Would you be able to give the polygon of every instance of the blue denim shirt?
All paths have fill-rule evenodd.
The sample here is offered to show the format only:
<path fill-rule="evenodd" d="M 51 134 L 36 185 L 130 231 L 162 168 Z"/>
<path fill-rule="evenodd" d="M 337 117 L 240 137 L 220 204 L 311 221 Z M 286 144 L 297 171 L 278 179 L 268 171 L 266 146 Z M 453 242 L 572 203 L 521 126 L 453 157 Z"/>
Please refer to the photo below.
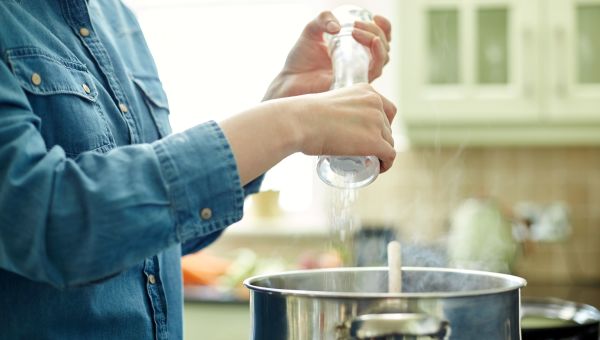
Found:
<path fill-rule="evenodd" d="M 153 61 L 135 18 L 118 0 L 0 0 L 0 339 L 168 339 L 182 339 L 182 291 L 180 256 L 200 249 L 216 239 L 225 227 L 241 218 L 244 196 L 259 189 L 260 178 L 242 189 L 233 155 L 224 135 L 216 123 L 210 122 L 177 134 L 170 134 L 168 105 Z"/>

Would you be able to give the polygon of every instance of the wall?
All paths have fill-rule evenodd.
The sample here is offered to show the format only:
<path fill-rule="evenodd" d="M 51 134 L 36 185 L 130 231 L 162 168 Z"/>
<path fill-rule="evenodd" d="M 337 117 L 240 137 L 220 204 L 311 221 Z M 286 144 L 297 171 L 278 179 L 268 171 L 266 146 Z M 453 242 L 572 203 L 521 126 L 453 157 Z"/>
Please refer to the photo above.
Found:
<path fill-rule="evenodd" d="M 381 175 L 376 182 L 361 191 L 357 207 L 364 224 L 385 224 L 397 227 L 403 239 L 418 242 L 443 242 L 448 231 L 448 219 L 456 207 L 465 199 L 471 197 L 491 197 L 497 199 L 503 206 L 506 212 L 510 213 L 515 203 L 525 201 L 544 203 L 563 201 L 569 205 L 573 232 L 568 241 L 551 243 L 537 243 L 517 260 L 516 273 L 528 279 L 529 283 L 600 283 L 600 178 L 600 148 L 499 148 L 471 149 L 449 148 L 429 148 L 412 150 L 399 153 L 395 164 L 389 172 Z"/>

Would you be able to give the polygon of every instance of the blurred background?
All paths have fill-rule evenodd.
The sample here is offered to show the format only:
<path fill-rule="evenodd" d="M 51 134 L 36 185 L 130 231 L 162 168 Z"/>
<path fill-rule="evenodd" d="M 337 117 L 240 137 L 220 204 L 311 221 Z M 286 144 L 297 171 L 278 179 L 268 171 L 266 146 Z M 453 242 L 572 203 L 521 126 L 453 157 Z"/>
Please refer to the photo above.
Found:
<path fill-rule="evenodd" d="M 230 227 L 219 241 L 201 253 L 184 259 L 186 289 L 185 330 L 187 339 L 213 333 L 212 339 L 247 339 L 250 321 L 245 289 L 239 283 L 248 276 L 282 270 L 347 265 L 385 265 L 385 246 L 391 238 L 402 241 L 405 265 L 462 267 L 513 273 L 529 280 L 524 296 L 552 296 L 600 306 L 600 0 L 380 0 L 351 2 L 387 17 L 393 23 L 391 61 L 373 86 L 396 103 L 400 111 L 393 126 L 398 156 L 392 169 L 357 194 L 343 239 L 331 223 L 339 193 L 320 182 L 315 173 L 316 158 L 294 154 L 267 174 L 262 193 L 247 200 L 244 220 Z M 241 0 L 128 0 L 128 4 L 135 10 L 153 54 L 170 101 L 172 126 L 176 132 L 211 119 L 219 121 L 260 102 L 268 85 L 283 65 L 286 55 L 305 25 L 321 10 L 331 9 L 347 1 Z"/>

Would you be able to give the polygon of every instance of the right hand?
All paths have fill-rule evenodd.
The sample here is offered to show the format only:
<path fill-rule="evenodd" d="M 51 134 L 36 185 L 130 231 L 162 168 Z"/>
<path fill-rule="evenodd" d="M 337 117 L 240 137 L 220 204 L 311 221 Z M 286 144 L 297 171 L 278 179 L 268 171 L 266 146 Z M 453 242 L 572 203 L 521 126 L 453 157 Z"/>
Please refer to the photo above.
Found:
<path fill-rule="evenodd" d="M 305 105 L 301 105 L 302 110 L 296 111 L 301 133 L 300 151 L 308 155 L 359 156 L 373 155 L 379 158 L 381 162 L 381 172 L 385 172 L 392 166 L 396 153 L 393 147 L 394 143 L 390 125 L 396 113 L 396 107 L 387 99 L 378 93 L 369 84 L 359 84 L 348 87 L 327 92 L 294 97 L 298 100 L 305 101 Z"/>

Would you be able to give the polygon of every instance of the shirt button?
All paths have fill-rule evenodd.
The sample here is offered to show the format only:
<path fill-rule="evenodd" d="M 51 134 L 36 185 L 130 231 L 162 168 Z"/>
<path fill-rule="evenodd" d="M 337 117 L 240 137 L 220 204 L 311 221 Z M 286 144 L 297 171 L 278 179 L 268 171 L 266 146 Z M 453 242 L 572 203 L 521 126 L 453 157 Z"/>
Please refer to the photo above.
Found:
<path fill-rule="evenodd" d="M 120 105 L 118 105 L 121 112 L 124 113 L 128 112 L 128 108 L 125 104 L 121 103 L 118 104 Z"/>
<path fill-rule="evenodd" d="M 82 86 L 84 91 L 86 94 L 90 94 L 91 91 L 87 84 L 83 84 Z"/>
<path fill-rule="evenodd" d="M 88 29 L 84 27 L 80 28 L 79 31 L 80 35 L 84 37 L 88 37 L 90 34 L 90 33 L 89 29 Z"/>
<path fill-rule="evenodd" d="M 148 277 L 148 282 L 151 284 L 155 284 L 156 282 L 156 277 L 152 274 L 151 273 Z"/>
<path fill-rule="evenodd" d="M 212 210 L 209 208 L 203 208 L 200 213 L 201 218 L 204 220 L 209 220 L 212 216 Z"/>
<path fill-rule="evenodd" d="M 31 77 L 31 81 L 35 86 L 39 86 L 40 85 L 42 80 L 40 75 L 37 73 L 33 73 Z"/>

